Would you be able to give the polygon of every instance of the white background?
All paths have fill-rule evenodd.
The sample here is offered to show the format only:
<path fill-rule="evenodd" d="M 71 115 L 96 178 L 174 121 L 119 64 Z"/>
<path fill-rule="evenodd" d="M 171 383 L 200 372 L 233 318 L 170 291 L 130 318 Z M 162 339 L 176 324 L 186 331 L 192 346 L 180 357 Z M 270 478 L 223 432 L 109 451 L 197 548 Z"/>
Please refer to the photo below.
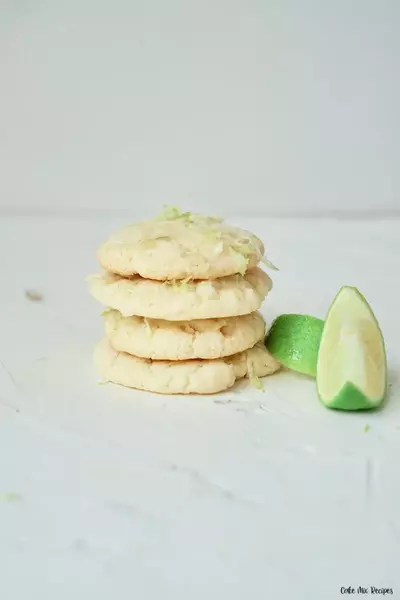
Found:
<path fill-rule="evenodd" d="M 320 214 L 329 211 L 394 211 L 400 209 L 400 127 L 398 114 L 400 103 L 400 3 L 396 0 L 241 0 L 114 0 L 109 2 L 90 0 L 1 0 L 0 8 L 0 209 L 16 212 L 92 210 L 156 211 L 163 202 L 231 214 Z"/>

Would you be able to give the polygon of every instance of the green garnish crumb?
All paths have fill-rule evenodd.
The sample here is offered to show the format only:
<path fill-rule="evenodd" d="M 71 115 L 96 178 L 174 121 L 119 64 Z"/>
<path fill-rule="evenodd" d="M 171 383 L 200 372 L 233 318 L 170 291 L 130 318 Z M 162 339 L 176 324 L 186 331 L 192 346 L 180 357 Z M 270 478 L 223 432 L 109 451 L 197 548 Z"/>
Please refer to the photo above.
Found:
<path fill-rule="evenodd" d="M 162 285 L 170 286 L 175 292 L 190 291 L 196 288 L 191 277 L 187 277 L 186 279 L 180 280 L 170 279 L 172 280 L 165 280 Z"/>
<path fill-rule="evenodd" d="M 35 290 L 26 290 L 25 293 L 25 297 L 29 300 L 33 302 L 39 302 L 43 301 L 43 295 Z"/>
<path fill-rule="evenodd" d="M 182 212 L 177 206 L 172 206 L 164 205 L 161 213 L 156 218 L 156 220 L 165 221 L 177 220 L 181 220 L 187 224 L 193 223 L 197 220 L 199 220 L 205 225 L 210 225 L 222 222 L 222 219 L 218 217 L 207 217 L 200 214 L 189 212 Z"/>
<path fill-rule="evenodd" d="M 366 433 L 371 429 L 371 428 L 369 424 L 366 424 L 363 430 L 365 434 Z"/>
<path fill-rule="evenodd" d="M 192 213 L 188 212 L 182 212 L 179 208 L 175 206 L 163 205 L 163 210 L 157 218 L 157 220 L 171 220 L 182 219 L 186 220 L 191 218 Z"/>
<path fill-rule="evenodd" d="M 247 357 L 247 370 L 248 376 L 251 386 L 263 392 L 264 392 L 264 390 L 261 382 L 255 372 L 254 365 L 251 359 Z"/>
<path fill-rule="evenodd" d="M 18 493 L 12 492 L 3 492 L 5 493 L 0 493 L 0 501 L 5 502 L 15 502 L 21 500 L 22 496 Z"/>
<path fill-rule="evenodd" d="M 146 330 L 147 336 L 151 338 L 153 335 L 153 331 L 149 321 L 145 316 L 144 319 L 144 323 Z"/>
<path fill-rule="evenodd" d="M 266 267 L 271 269 L 275 271 L 279 271 L 279 268 L 277 267 L 270 261 L 265 257 L 265 256 L 261 258 L 261 261 Z"/>
<path fill-rule="evenodd" d="M 246 272 L 249 261 L 249 259 L 244 255 L 238 251 L 232 248 L 231 249 L 231 254 L 236 262 L 237 268 L 238 273 L 239 273 L 243 276 Z"/>

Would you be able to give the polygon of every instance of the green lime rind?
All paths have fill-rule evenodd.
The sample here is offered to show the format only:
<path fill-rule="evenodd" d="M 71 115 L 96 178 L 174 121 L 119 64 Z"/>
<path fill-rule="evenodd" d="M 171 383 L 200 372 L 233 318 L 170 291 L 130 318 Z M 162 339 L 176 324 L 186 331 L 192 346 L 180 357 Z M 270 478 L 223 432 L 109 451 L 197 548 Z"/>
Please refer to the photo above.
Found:
<path fill-rule="evenodd" d="M 278 316 L 273 323 L 267 335 L 265 343 L 268 350 L 283 366 L 292 370 L 315 377 L 316 375 L 319 346 L 324 326 L 324 321 L 313 316 L 296 314 L 286 314 Z"/>
<path fill-rule="evenodd" d="M 335 397 L 328 402 L 325 401 L 320 397 L 321 402 L 327 407 L 332 409 L 350 411 L 356 411 L 376 409 L 383 403 L 385 396 L 384 394 L 380 399 L 368 399 L 352 382 L 347 382 Z"/>
<path fill-rule="evenodd" d="M 387 357 L 385 344 L 383 335 L 377 319 L 371 307 L 366 299 L 363 295 L 356 287 L 350 286 L 343 286 L 336 295 L 328 311 L 325 322 L 327 326 L 331 314 L 335 306 L 336 301 L 345 293 L 353 293 L 367 309 L 371 316 L 381 341 L 383 353 L 382 362 L 384 382 L 383 393 L 378 397 L 370 397 L 364 393 L 356 384 L 351 381 L 347 381 L 333 397 L 329 399 L 324 397 L 320 389 L 319 363 L 317 361 L 317 390 L 319 398 L 322 404 L 329 408 L 338 410 L 351 411 L 361 411 L 377 409 L 383 405 L 387 394 Z M 319 355 L 319 361 L 321 361 L 323 355 L 321 342 L 321 352 Z M 329 330 L 326 326 L 325 333 Z"/>

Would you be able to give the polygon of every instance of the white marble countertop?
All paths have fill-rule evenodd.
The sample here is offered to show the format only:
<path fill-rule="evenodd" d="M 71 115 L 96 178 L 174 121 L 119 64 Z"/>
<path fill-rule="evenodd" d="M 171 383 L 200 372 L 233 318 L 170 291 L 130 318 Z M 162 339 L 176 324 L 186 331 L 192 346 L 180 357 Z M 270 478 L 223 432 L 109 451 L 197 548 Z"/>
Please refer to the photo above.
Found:
<path fill-rule="evenodd" d="M 322 317 L 341 284 L 356 285 L 368 298 L 382 326 L 387 345 L 390 383 L 388 404 L 381 412 L 350 414 L 329 411 L 318 402 L 314 381 L 286 372 L 264 380 L 264 394 L 241 383 L 230 392 L 210 397 L 166 397 L 128 390 L 110 385 L 99 386 L 91 362 L 91 348 L 102 332 L 101 309 L 88 295 L 84 275 L 97 270 L 94 254 L 96 246 L 115 226 L 119 219 L 82 217 L 44 218 L 2 216 L 0 220 L 0 245 L 3 262 L 1 294 L 0 375 L 0 597 L 6 600 L 206 600 L 214 599 L 329 600 L 344 597 L 340 587 L 392 587 L 394 597 L 400 597 L 399 557 L 400 553 L 400 322 L 398 311 L 400 288 L 400 220 L 351 221 L 298 219 L 241 221 L 242 225 L 254 230 L 264 238 L 269 256 L 282 270 L 273 276 L 275 287 L 262 308 L 268 322 L 280 312 L 303 312 Z M 25 298 L 25 289 L 43 293 L 43 301 L 35 303 Z"/>

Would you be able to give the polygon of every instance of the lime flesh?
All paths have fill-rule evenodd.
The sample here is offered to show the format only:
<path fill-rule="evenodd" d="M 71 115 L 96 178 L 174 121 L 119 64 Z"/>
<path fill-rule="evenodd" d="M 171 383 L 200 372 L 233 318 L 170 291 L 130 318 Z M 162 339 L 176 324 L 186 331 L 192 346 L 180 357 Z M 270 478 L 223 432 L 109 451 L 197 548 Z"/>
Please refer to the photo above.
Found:
<path fill-rule="evenodd" d="M 273 323 L 266 339 L 266 345 L 270 353 L 284 366 L 292 370 L 315 377 L 316 371 L 319 347 L 324 324 L 322 320 L 308 315 L 292 314 L 285 314 L 279 316 Z"/>
<path fill-rule="evenodd" d="M 344 410 L 363 410 L 378 407 L 384 400 L 386 392 L 387 373 L 385 348 L 382 334 L 373 312 L 367 301 L 356 288 L 346 286 L 341 289 L 331 305 L 326 319 L 319 350 L 317 368 L 317 388 L 320 399 L 327 407 Z"/>

